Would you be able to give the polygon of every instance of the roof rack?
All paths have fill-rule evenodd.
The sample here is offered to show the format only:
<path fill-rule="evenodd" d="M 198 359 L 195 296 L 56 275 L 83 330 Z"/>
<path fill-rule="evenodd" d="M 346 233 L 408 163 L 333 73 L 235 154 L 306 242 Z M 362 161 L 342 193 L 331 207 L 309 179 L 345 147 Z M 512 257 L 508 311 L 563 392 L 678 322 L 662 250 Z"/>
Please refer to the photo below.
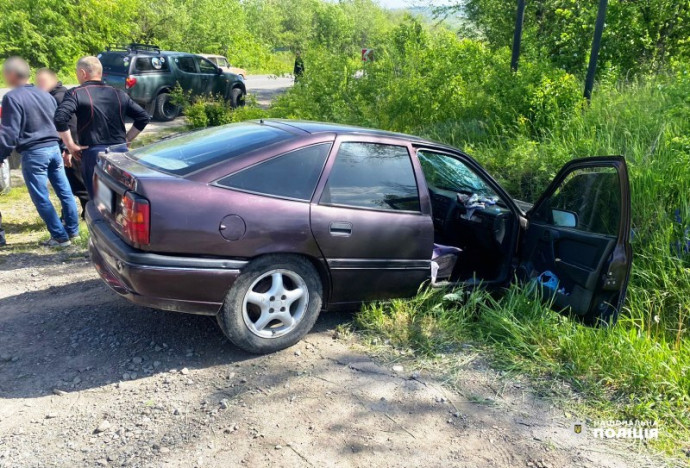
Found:
<path fill-rule="evenodd" d="M 162 51 L 159 46 L 149 44 L 133 43 L 124 45 L 118 44 L 111 45 L 106 47 L 106 51 L 116 51 L 118 50 L 130 52 L 136 52 L 143 51 L 154 52 L 158 54 Z"/>

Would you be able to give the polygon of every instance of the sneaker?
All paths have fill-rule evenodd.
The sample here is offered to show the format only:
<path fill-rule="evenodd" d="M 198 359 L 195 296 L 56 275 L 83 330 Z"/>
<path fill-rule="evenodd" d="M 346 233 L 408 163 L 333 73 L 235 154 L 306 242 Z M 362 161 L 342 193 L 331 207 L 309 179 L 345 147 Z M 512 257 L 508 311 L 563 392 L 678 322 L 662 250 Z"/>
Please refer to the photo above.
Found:
<path fill-rule="evenodd" d="M 71 243 L 70 239 L 64 239 L 60 240 L 52 238 L 47 241 L 40 244 L 43 246 L 53 248 L 61 248 L 66 247 L 71 245 Z"/>
<path fill-rule="evenodd" d="M 69 238 L 72 241 L 78 240 L 80 238 L 80 234 L 78 233 L 76 234 L 70 235 Z"/>

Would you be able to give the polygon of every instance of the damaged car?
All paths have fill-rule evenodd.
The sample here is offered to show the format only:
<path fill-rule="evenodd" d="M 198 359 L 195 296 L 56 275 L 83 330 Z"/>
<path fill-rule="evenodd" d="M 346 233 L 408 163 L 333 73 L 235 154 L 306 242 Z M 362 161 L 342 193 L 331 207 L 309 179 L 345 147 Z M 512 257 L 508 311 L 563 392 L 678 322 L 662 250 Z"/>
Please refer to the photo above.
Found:
<path fill-rule="evenodd" d="M 134 303 L 161 309 L 214 316 L 231 342 L 250 353 L 269 353 L 291 346 L 309 332 L 321 311 L 373 301 L 413 296 L 426 281 L 435 285 L 503 287 L 516 279 L 538 285 L 544 301 L 591 324 L 614 322 L 623 303 L 631 267 L 629 179 L 623 156 L 575 159 L 565 165 L 534 206 L 514 200 L 476 161 L 460 150 L 413 136 L 334 124 L 285 120 L 264 120 L 233 124 L 190 133 L 123 153 L 104 152 L 95 173 L 96 200 L 87 207 L 91 259 L 106 284 Z"/>

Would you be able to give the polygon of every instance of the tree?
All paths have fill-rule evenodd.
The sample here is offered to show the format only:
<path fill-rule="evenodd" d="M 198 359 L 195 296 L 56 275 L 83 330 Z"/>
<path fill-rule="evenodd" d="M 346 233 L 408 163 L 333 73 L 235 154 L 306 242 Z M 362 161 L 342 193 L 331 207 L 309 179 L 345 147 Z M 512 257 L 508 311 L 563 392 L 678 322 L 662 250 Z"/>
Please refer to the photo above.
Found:
<path fill-rule="evenodd" d="M 631 72 L 657 71 L 667 64 L 671 57 L 688 57 L 687 43 L 690 36 L 690 0 L 649 0 L 642 2 L 632 2 L 624 0 L 611 0 L 602 42 L 600 61 L 601 68 L 618 70 L 621 74 Z M 523 51 L 536 57 L 549 60 L 557 66 L 582 76 L 585 70 L 597 11 L 596 2 L 583 2 L 576 0 L 529 0 L 526 7 L 523 38 Z M 468 0 L 464 3 L 441 9 L 449 8 L 454 11 L 461 11 L 478 27 L 486 41 L 495 48 L 510 46 L 514 28 L 515 0 Z"/>

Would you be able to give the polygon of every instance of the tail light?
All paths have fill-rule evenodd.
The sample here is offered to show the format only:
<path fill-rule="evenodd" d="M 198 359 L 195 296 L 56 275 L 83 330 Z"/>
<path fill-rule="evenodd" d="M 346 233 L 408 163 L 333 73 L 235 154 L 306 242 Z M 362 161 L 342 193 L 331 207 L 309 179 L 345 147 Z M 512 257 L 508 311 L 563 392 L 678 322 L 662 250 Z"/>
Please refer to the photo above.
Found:
<path fill-rule="evenodd" d="M 130 75 L 125 79 L 125 87 L 126 89 L 130 89 L 134 87 L 136 85 L 137 81 L 137 80 L 134 76 Z"/>
<path fill-rule="evenodd" d="M 121 222 L 123 234 L 134 244 L 147 245 L 150 243 L 150 205 L 148 200 L 130 191 L 125 193 L 121 200 Z"/>

